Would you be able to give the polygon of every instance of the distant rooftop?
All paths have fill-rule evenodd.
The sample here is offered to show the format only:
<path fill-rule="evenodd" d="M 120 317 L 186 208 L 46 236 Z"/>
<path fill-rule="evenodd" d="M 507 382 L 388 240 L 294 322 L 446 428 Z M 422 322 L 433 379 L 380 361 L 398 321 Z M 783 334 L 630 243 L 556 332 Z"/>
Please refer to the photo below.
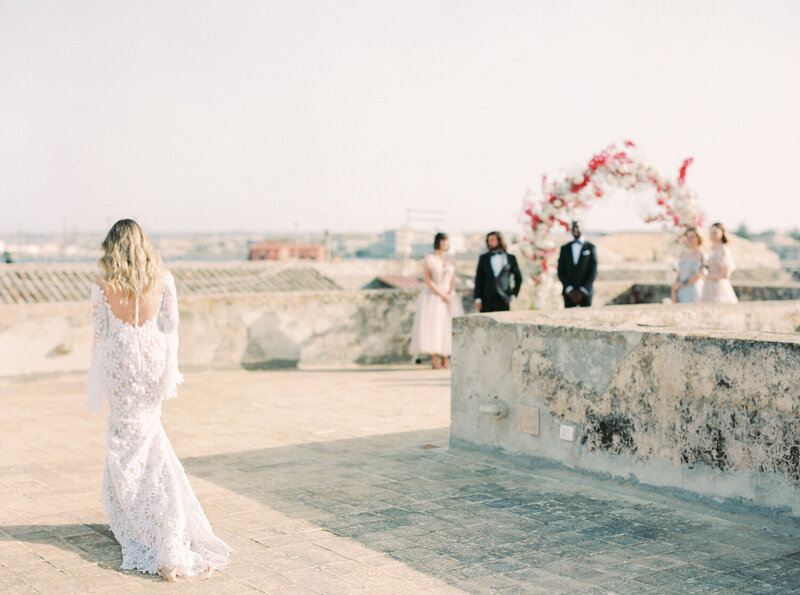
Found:
<path fill-rule="evenodd" d="M 388 274 L 375 277 L 365 288 L 372 289 L 390 289 L 413 290 L 418 290 L 425 287 L 425 282 L 420 277 L 405 275 Z M 475 286 L 471 274 L 466 275 L 457 273 L 456 278 L 456 287 L 459 289 L 471 289 Z"/>
<path fill-rule="evenodd" d="M 420 289 L 425 286 L 425 282 L 413 276 L 395 275 L 384 275 L 376 277 L 371 285 L 380 288 L 403 289 Z"/>
<path fill-rule="evenodd" d="M 294 267 L 286 263 L 198 263 L 174 265 L 169 267 L 175 278 L 178 292 L 183 295 L 214 295 L 218 294 L 296 291 L 326 291 L 342 289 L 339 285 L 313 268 L 307 267 Z M 29 265 L 0 265 L 0 304 L 31 303 L 49 303 L 87 300 L 90 296 L 91 285 L 99 272 L 94 264 L 59 264 Z"/>

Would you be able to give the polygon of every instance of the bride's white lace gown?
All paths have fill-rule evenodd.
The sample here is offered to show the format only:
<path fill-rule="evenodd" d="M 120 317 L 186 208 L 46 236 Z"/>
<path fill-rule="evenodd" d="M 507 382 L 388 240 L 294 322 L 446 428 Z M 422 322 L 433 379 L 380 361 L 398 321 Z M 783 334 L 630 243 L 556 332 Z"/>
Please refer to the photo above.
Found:
<path fill-rule="evenodd" d="M 175 569 L 178 576 L 198 575 L 209 569 L 219 569 L 226 565 L 231 549 L 214 535 L 181 465 L 165 433 L 160 420 L 162 401 L 176 396 L 178 384 L 183 380 L 177 365 L 178 331 L 178 311 L 174 279 L 166 272 L 160 308 L 156 316 L 138 326 L 122 321 L 112 311 L 101 288 L 93 283 L 91 298 L 95 345 L 89 374 L 87 408 L 94 413 L 100 413 L 104 394 L 108 401 L 107 440 L 102 496 L 112 532 L 121 546 L 123 558 L 121 568 L 155 573 L 160 569 Z"/>

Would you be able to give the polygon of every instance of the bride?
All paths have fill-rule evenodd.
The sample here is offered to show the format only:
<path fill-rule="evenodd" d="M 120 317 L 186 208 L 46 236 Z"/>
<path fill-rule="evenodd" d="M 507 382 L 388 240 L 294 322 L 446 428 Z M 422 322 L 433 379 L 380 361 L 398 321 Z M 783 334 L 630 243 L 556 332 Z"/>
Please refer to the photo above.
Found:
<path fill-rule="evenodd" d="M 231 549 L 214 535 L 160 422 L 162 400 L 176 397 L 178 384 L 184 381 L 177 367 L 178 311 L 174 278 L 162 268 L 159 257 L 136 222 L 127 218 L 114 224 L 102 244 L 103 255 L 99 261 L 101 276 L 92 286 L 91 300 L 95 345 L 89 373 L 87 408 L 94 413 L 100 413 L 104 394 L 108 401 L 106 451 L 102 496 L 111 529 L 122 550 L 122 568 L 158 574 L 171 581 L 179 577 L 207 577 L 227 564 Z"/>

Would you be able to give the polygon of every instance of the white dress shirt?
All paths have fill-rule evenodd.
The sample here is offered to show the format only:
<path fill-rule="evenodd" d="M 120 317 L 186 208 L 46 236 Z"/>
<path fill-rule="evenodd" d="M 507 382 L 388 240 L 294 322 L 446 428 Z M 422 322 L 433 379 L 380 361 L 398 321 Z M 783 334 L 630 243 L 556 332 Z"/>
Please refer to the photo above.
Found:
<path fill-rule="evenodd" d="M 573 263 L 576 267 L 580 259 L 581 249 L 582 251 L 584 241 L 580 238 L 573 241 L 571 245 L 572 254 L 573 258 Z"/>
<path fill-rule="evenodd" d="M 490 262 L 493 273 L 495 278 L 499 276 L 505 266 L 506 262 L 505 254 L 502 252 L 495 252 L 490 257 Z"/>

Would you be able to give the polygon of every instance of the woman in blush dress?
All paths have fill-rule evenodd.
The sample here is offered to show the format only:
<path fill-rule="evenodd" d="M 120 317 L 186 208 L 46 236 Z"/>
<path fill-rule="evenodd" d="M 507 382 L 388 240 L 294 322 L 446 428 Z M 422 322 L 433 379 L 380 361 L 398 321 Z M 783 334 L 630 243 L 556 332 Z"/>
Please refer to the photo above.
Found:
<path fill-rule="evenodd" d="M 421 291 L 418 302 L 411 335 L 411 352 L 418 354 L 431 354 L 433 368 L 448 368 L 452 341 L 452 317 L 463 315 L 463 308 L 455 291 L 455 262 L 453 257 L 446 254 L 449 247 L 449 239 L 445 233 L 437 233 L 434 240 L 434 253 L 425 257 L 423 263 L 425 287 Z"/>
<path fill-rule="evenodd" d="M 683 235 L 687 250 L 682 256 L 678 263 L 678 274 L 676 280 L 673 284 L 671 290 L 672 301 L 676 303 L 690 303 L 699 302 L 702 293 L 703 281 L 703 271 L 704 255 L 701 249 L 702 239 L 696 227 L 689 227 Z"/>
<path fill-rule="evenodd" d="M 728 245 L 728 236 L 725 228 L 721 223 L 717 222 L 710 227 L 709 234 L 711 245 L 711 251 L 705 263 L 706 270 L 701 301 L 709 303 L 739 303 L 730 281 L 735 266 Z"/>
<path fill-rule="evenodd" d="M 178 331 L 178 311 L 175 283 L 171 274 L 163 269 L 159 258 L 137 223 L 129 219 L 116 222 L 102 243 L 103 255 L 100 260 L 101 275 L 92 286 L 91 299 L 95 345 L 89 373 L 87 408 L 94 413 L 101 412 L 104 396 L 108 402 L 106 426 L 106 450 L 102 495 L 110 527 L 122 550 L 122 569 L 132 569 L 161 576 L 173 582 L 178 577 L 208 578 L 213 571 L 226 566 L 231 549 L 214 535 L 161 424 L 162 401 L 177 396 L 177 387 L 183 380 L 177 365 Z"/>

